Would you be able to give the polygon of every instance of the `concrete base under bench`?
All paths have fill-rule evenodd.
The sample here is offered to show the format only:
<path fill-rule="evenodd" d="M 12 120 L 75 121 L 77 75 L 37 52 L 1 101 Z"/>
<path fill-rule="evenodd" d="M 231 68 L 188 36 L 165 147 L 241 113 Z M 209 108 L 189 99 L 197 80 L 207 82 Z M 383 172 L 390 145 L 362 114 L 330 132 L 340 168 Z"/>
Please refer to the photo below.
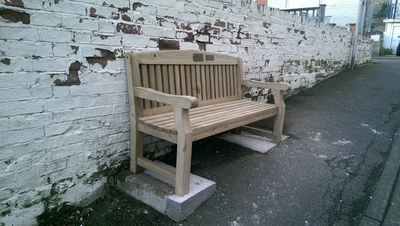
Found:
<path fill-rule="evenodd" d="M 160 212 L 166 215 L 173 220 L 178 222 L 184 219 L 194 211 L 197 207 L 211 196 L 216 191 L 216 183 L 196 175 L 192 174 L 190 176 L 190 189 L 189 193 L 183 196 L 178 196 L 174 194 L 174 182 L 164 178 L 150 171 L 146 170 L 142 173 L 138 174 L 134 174 L 128 171 L 121 173 L 118 177 L 117 186 L 123 191 L 135 198 L 154 208 Z"/>

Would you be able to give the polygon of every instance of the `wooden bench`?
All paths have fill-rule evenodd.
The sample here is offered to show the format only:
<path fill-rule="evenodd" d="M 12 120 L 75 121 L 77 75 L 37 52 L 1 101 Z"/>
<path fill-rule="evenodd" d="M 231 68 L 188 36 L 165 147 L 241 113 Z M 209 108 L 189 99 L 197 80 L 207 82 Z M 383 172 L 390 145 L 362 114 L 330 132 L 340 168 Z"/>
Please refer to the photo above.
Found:
<path fill-rule="evenodd" d="M 134 173 L 139 173 L 145 168 L 157 173 L 175 182 L 175 194 L 182 196 L 189 192 L 189 185 L 191 161 L 192 142 L 204 138 L 226 131 L 238 128 L 243 131 L 270 138 L 277 143 L 281 140 L 285 109 L 283 97 L 283 91 L 289 89 L 291 85 L 284 83 L 268 83 L 246 80 L 242 79 L 242 62 L 240 58 L 210 52 L 198 51 L 159 51 L 157 52 L 135 53 L 126 53 L 126 65 L 129 95 L 131 128 L 131 159 L 130 170 Z M 173 170 L 143 157 L 143 133 L 149 134 L 171 142 L 177 144 L 177 158 L 176 169 Z M 275 104 L 268 104 L 244 100 L 243 90 L 245 86 L 273 89 Z M 249 127 L 244 125 L 276 115 L 272 132 Z"/>

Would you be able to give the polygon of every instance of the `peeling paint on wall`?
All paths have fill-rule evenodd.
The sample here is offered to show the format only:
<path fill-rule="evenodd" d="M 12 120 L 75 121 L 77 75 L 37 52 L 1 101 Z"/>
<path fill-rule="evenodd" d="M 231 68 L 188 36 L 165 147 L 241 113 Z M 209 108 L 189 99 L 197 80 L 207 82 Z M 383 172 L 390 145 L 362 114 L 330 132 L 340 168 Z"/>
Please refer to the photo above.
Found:
<path fill-rule="evenodd" d="M 0 9 L 0 15 L 2 18 L 11 22 L 21 22 L 24 24 L 30 24 L 30 15 L 24 12 L 21 12 L 10 9 Z"/>
<path fill-rule="evenodd" d="M 79 78 L 78 73 L 82 66 L 82 65 L 80 62 L 76 61 L 72 63 L 69 68 L 69 73 L 67 77 L 67 80 L 63 81 L 59 80 L 61 79 L 56 79 L 54 82 L 55 86 L 63 86 L 80 85 L 80 83 L 81 83 Z"/>

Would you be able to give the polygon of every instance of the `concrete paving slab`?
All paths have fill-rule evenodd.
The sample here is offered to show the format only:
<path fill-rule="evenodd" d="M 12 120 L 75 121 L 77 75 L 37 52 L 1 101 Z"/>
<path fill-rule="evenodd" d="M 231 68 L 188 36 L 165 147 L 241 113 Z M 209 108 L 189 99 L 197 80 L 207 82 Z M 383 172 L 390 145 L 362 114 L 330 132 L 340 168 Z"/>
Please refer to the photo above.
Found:
<path fill-rule="evenodd" d="M 239 135 L 237 134 L 228 133 L 224 133 L 220 135 L 219 134 L 218 138 L 221 139 L 234 143 L 253 150 L 261 153 L 265 153 L 269 150 L 276 146 L 278 144 L 273 143 L 270 139 L 263 137 L 243 133 Z M 286 139 L 288 136 L 283 135 L 283 136 L 282 140 Z"/>
<path fill-rule="evenodd" d="M 164 178 L 150 171 L 146 170 L 146 171 L 137 175 L 127 171 L 121 173 L 118 177 L 117 185 L 121 190 L 135 198 L 149 205 L 170 218 L 175 221 L 181 221 L 189 215 L 215 192 L 216 188 L 216 183 L 191 173 L 190 180 L 190 189 L 189 193 L 183 196 L 174 195 L 174 182 Z"/>

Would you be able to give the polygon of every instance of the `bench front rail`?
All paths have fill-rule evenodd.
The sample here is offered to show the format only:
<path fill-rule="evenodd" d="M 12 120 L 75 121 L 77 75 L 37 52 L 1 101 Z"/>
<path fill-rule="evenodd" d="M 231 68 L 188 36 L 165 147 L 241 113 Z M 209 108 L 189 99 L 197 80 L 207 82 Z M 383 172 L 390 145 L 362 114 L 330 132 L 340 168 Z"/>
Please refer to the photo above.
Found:
<path fill-rule="evenodd" d="M 237 128 L 243 131 L 270 138 L 277 143 L 281 141 L 285 107 L 283 96 L 283 91 L 289 89 L 291 85 L 284 83 L 268 83 L 246 80 L 242 79 L 242 59 L 209 52 L 191 51 L 161 51 L 126 55 L 126 64 L 131 115 L 131 172 L 138 173 L 145 168 L 155 172 L 175 182 L 175 193 L 182 196 L 189 192 L 190 169 L 191 162 L 192 142 L 204 138 L 226 131 Z M 147 159 L 143 157 L 143 133 L 149 134 L 171 142 L 177 144 L 177 161 L 175 170 Z M 243 91 L 244 86 L 249 86 L 272 89 L 274 96 L 275 104 L 268 104 L 244 100 Z M 273 132 L 244 126 L 248 123 L 275 116 Z"/>

